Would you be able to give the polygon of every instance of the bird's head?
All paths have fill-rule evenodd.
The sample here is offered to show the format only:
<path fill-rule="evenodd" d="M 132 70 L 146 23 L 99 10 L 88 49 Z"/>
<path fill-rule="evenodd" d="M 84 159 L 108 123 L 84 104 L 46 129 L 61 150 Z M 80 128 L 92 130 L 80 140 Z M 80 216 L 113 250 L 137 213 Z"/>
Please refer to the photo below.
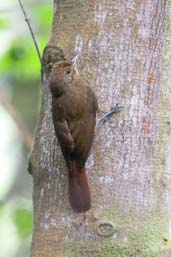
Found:
<path fill-rule="evenodd" d="M 58 95 L 62 93 L 60 92 L 67 90 L 69 86 L 70 87 L 72 86 L 72 82 L 73 80 L 78 78 L 79 74 L 78 71 L 75 66 L 71 61 L 60 61 L 56 63 L 55 63 L 52 69 L 49 80 L 50 82 L 50 88 L 53 95 Z M 58 92 L 60 93 L 57 93 Z"/>

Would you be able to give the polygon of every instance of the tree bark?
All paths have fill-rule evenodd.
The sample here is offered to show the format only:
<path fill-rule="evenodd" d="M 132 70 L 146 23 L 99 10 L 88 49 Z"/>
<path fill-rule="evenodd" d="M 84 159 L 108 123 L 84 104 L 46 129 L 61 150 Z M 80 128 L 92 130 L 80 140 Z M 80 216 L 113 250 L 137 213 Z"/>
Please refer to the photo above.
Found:
<path fill-rule="evenodd" d="M 124 1 L 84 0 L 86 1 L 67 0 L 63 1 L 55 0 L 52 32 L 43 56 L 43 81 L 41 110 L 35 136 L 35 142 L 30 158 L 30 171 L 33 177 L 34 226 L 31 251 L 31 257 L 63 257 L 95 256 L 118 257 L 144 257 L 171 256 L 170 244 L 171 236 L 171 117 L 171 93 L 169 88 L 171 80 L 170 72 L 171 56 L 171 20 L 165 0 Z M 80 52 L 80 58 L 78 64 L 79 71 L 96 93 L 98 99 L 100 110 L 107 111 L 113 105 L 117 103 L 124 106 L 123 112 L 112 117 L 103 124 L 98 125 L 93 148 L 87 164 L 87 168 L 92 200 L 92 207 L 89 212 L 79 214 L 72 212 L 68 199 L 68 178 L 64 161 L 53 128 L 51 108 L 51 97 L 48 86 L 48 77 L 52 64 L 59 58 L 58 48 L 63 50 L 65 57 L 70 59 L 76 52 Z"/>

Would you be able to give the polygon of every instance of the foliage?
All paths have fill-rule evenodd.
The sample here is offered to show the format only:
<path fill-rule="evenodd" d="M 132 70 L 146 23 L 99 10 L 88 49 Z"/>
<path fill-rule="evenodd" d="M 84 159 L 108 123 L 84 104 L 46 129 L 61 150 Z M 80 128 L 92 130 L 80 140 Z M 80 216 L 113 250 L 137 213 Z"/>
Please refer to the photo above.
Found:
<path fill-rule="evenodd" d="M 0 19 L 0 29 L 3 29 L 7 27 L 8 26 L 8 22 L 5 20 L 1 18 Z"/>
<path fill-rule="evenodd" d="M 16 77 L 21 77 L 21 73 L 22 74 L 22 78 L 29 78 L 31 73 L 32 77 L 33 78 L 37 78 L 40 70 L 40 64 L 35 51 L 34 47 L 32 45 L 32 41 L 31 43 L 29 39 L 21 38 L 23 37 L 18 38 L 14 39 L 6 53 L 2 59 L 2 61 L 0 65 L 0 70 L 5 74 L 3 75 L 7 74 L 11 77 L 15 76 Z M 10 73 L 9 75 L 9 71 L 10 69 Z M 34 64 L 33 62 L 34 59 Z"/>
<path fill-rule="evenodd" d="M 19 237 L 22 239 L 29 236 L 31 234 L 32 228 L 32 212 L 28 210 L 20 208 L 18 209 L 16 209 L 13 214 L 13 220 L 15 223 Z"/>

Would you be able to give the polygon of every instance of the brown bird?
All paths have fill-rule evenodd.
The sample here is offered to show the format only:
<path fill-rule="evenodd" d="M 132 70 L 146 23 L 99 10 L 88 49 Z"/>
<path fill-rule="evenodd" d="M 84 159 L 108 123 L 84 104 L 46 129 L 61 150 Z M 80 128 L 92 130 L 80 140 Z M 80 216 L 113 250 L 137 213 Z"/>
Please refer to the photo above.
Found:
<path fill-rule="evenodd" d="M 55 63 L 51 72 L 49 80 L 49 84 L 52 95 L 52 113 L 55 132 L 59 142 L 64 158 L 66 162 L 69 174 L 69 197 L 71 206 L 75 212 L 80 212 L 87 211 L 91 206 L 90 192 L 86 173 L 85 164 L 88 158 L 93 141 L 96 121 L 96 114 L 98 106 L 95 94 L 84 79 L 80 76 L 78 71 L 71 61 L 61 61 L 56 63 Z"/>

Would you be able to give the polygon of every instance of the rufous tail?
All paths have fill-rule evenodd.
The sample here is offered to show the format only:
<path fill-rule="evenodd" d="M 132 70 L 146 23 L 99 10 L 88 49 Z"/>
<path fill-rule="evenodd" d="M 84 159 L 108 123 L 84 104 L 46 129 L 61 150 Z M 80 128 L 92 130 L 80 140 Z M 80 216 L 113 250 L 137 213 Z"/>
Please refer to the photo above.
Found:
<path fill-rule="evenodd" d="M 86 170 L 84 166 L 82 169 L 78 169 L 78 168 L 75 161 L 73 161 L 72 164 L 72 169 L 73 170 L 69 171 L 69 193 L 70 203 L 73 210 L 77 212 L 84 212 L 90 209 L 91 205 L 90 191 L 86 174 Z"/>

